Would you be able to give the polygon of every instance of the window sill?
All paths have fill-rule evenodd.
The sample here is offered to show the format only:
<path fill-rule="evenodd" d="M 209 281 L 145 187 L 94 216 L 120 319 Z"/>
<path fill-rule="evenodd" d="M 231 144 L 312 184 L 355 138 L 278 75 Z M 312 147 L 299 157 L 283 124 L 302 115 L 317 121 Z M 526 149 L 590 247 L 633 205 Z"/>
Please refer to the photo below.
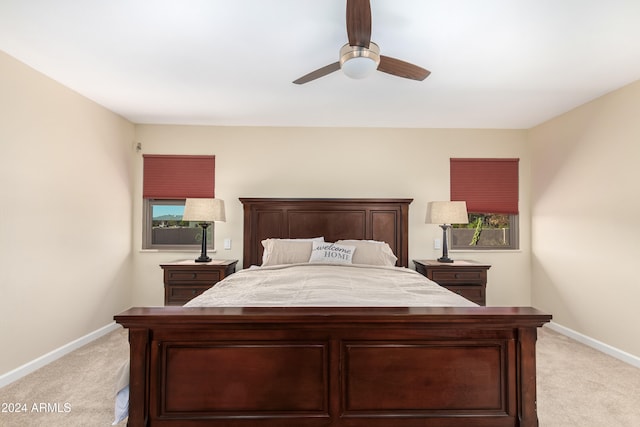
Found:
<path fill-rule="evenodd" d="M 521 253 L 523 249 L 449 249 L 448 252 L 451 253 Z"/>
<path fill-rule="evenodd" d="M 142 253 L 184 253 L 201 254 L 201 249 L 196 250 L 190 249 L 141 249 L 137 252 Z M 214 249 L 207 249 L 207 254 L 212 253 L 210 254 L 214 254 L 218 251 Z"/>

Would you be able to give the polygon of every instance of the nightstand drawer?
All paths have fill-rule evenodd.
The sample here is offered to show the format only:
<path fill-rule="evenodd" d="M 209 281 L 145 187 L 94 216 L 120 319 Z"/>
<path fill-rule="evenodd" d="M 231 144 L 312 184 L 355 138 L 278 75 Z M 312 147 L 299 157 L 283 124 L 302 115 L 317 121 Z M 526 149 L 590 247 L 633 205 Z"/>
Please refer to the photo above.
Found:
<path fill-rule="evenodd" d="M 189 301 L 195 297 L 201 294 L 212 286 L 168 286 L 168 303 L 173 304 L 183 304 Z"/>
<path fill-rule="evenodd" d="M 172 283 L 179 282 L 202 282 L 215 283 L 221 280 L 221 276 L 220 271 L 195 271 L 167 270 L 167 280 Z"/>
<path fill-rule="evenodd" d="M 483 287 L 479 286 L 447 286 L 447 289 L 459 295 L 480 305 L 484 305 L 485 297 L 485 291 Z"/>
<path fill-rule="evenodd" d="M 238 260 L 214 260 L 207 263 L 202 263 L 189 260 L 185 261 L 179 261 L 160 265 L 164 272 L 164 295 L 165 305 L 182 305 L 194 298 L 235 272 L 235 267 Z"/>
<path fill-rule="evenodd" d="M 414 260 L 416 271 L 429 279 L 450 290 L 480 305 L 486 305 L 486 295 L 487 271 L 491 266 L 487 264 L 482 264 L 470 261 L 459 261 L 452 263 L 441 263 L 434 260 Z"/>
<path fill-rule="evenodd" d="M 484 271 L 478 270 L 464 271 L 458 270 L 454 271 L 438 270 L 433 270 L 433 280 L 438 283 L 473 283 L 482 284 L 486 280 L 484 276 Z"/>

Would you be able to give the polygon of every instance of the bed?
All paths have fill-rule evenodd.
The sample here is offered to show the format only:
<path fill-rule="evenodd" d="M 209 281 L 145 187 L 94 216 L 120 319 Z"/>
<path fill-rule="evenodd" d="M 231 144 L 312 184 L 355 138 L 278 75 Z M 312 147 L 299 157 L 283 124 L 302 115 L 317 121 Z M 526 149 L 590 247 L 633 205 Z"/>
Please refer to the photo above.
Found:
<path fill-rule="evenodd" d="M 232 304 L 219 307 L 135 307 L 115 316 L 116 322 L 129 329 L 130 355 L 130 377 L 129 426 L 286 426 L 404 427 L 421 426 L 464 427 L 537 426 L 535 349 L 537 330 L 552 317 L 531 307 L 428 306 L 236 306 Z M 244 220 L 244 268 L 263 263 L 263 239 L 296 239 L 323 236 L 328 243 L 340 240 L 371 240 L 386 243 L 396 256 L 396 267 L 408 268 L 408 210 L 411 199 L 281 199 L 243 198 Z"/>

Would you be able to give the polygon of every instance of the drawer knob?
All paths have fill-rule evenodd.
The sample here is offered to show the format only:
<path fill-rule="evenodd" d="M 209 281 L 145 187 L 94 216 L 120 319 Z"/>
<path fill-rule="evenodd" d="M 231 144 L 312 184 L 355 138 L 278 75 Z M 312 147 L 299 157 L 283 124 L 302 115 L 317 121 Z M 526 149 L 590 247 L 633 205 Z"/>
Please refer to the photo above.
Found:
<path fill-rule="evenodd" d="M 192 278 L 195 279 L 197 278 L 197 273 L 192 273 Z"/>

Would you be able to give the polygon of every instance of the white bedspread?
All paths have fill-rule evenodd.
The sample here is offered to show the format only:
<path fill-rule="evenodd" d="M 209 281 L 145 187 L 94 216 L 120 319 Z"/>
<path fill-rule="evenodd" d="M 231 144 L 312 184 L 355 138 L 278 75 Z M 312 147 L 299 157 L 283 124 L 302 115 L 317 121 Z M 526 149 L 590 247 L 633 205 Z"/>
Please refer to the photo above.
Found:
<path fill-rule="evenodd" d="M 411 269 L 395 267 L 378 267 L 365 265 L 307 264 L 291 264 L 245 269 L 229 276 L 199 296 L 187 303 L 184 307 L 226 306 L 224 307 L 277 306 L 313 306 L 317 307 L 352 306 L 389 307 L 395 306 L 476 306 L 476 304 L 442 287 Z"/>
<path fill-rule="evenodd" d="M 476 304 L 440 286 L 414 271 L 406 268 L 355 265 L 317 264 L 293 264 L 264 267 L 258 267 L 241 270 L 226 278 L 199 296 L 187 303 L 185 307 L 223 306 L 228 307 L 273 306 L 306 306 L 325 307 L 338 306 L 349 307 L 362 306 L 366 307 L 467 306 L 476 306 Z M 119 390 L 116 401 L 114 426 L 128 416 L 128 398 L 129 388 L 127 384 Z M 129 373 L 129 362 L 122 368 Z"/>

